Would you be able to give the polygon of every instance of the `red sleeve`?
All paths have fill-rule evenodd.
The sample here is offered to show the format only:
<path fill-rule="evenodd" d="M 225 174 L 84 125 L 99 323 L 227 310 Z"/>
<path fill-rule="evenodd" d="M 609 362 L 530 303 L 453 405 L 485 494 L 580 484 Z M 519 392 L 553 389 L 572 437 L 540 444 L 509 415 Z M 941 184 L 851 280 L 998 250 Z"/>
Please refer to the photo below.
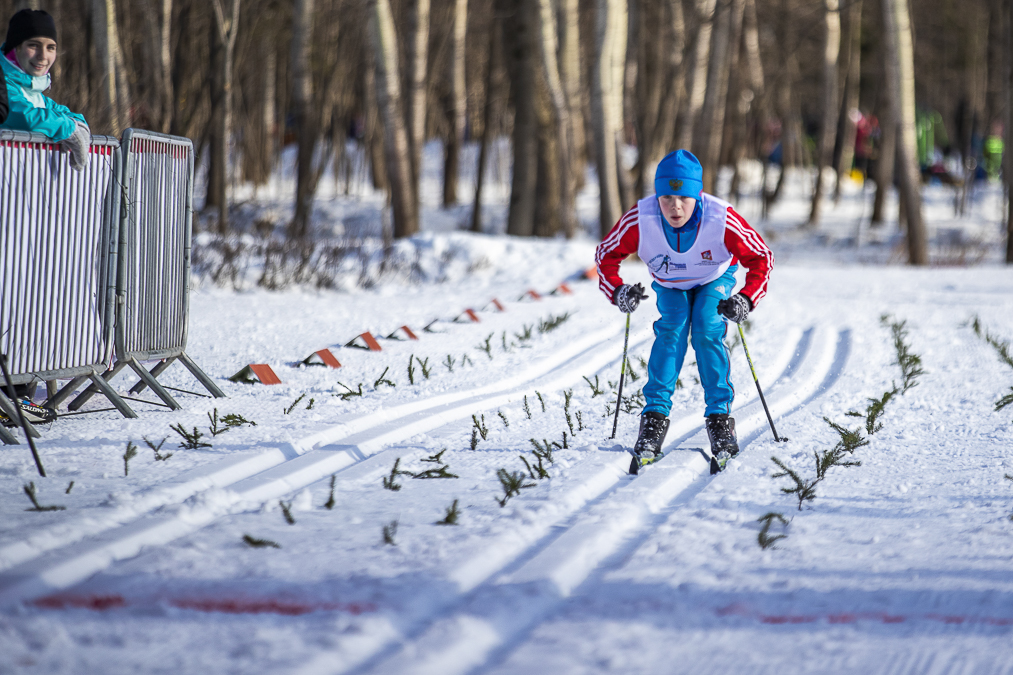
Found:
<path fill-rule="evenodd" d="M 744 287 L 739 291 L 750 299 L 754 307 L 766 294 L 769 277 L 774 261 L 773 254 L 760 235 L 744 218 L 729 207 L 726 216 L 725 245 L 735 258 L 748 269 Z"/>
<path fill-rule="evenodd" d="M 623 215 L 597 248 L 596 253 L 596 262 L 600 288 L 611 303 L 616 288 L 623 283 L 619 275 L 619 268 L 622 261 L 628 256 L 637 252 L 639 243 L 639 232 L 638 223 L 639 215 L 638 209 L 636 205 Z"/>

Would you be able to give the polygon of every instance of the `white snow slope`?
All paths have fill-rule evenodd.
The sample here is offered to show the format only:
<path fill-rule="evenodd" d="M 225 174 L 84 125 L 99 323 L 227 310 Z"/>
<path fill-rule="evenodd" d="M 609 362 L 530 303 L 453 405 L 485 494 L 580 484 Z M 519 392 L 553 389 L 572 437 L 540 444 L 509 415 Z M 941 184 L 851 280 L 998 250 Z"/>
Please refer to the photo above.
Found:
<path fill-rule="evenodd" d="M 702 392 L 695 378 L 692 352 L 676 393 L 666 457 L 637 476 L 627 474 L 638 422 L 635 405 L 620 413 L 616 440 L 610 440 L 623 336 L 623 319 L 591 283 L 570 279 L 594 258 L 591 242 L 527 242 L 478 235 L 427 235 L 487 261 L 473 273 L 423 285 L 343 293 L 202 290 L 193 295 L 189 352 L 228 394 L 226 400 L 180 394 L 181 412 L 137 404 L 140 418 L 126 421 L 112 411 L 60 418 L 38 442 L 50 478 L 39 479 L 25 444 L 0 450 L 0 673 L 1013 673 L 1013 474 L 1011 408 L 995 413 L 992 405 L 1013 386 L 1013 372 L 967 321 L 979 315 L 983 326 L 1001 341 L 1013 337 L 1013 271 L 1000 267 L 908 269 L 810 261 L 797 248 L 788 264 L 779 265 L 746 337 L 779 433 L 790 440 L 777 444 L 761 407 L 741 348 L 730 338 L 741 454 L 713 478 L 705 454 Z M 862 465 L 832 468 L 800 511 L 772 455 L 807 479 L 815 476 L 813 453 L 833 448 L 838 438 L 823 417 L 854 429 L 864 426 L 849 412 L 902 381 L 891 331 L 880 317 L 907 322 L 906 345 L 922 359 L 917 385 L 887 402 L 881 428 L 848 458 Z M 650 302 L 633 315 L 625 396 L 642 388 L 656 311 Z M 407 324 L 419 340 L 383 340 L 381 353 L 339 347 L 365 329 L 383 335 Z M 282 386 L 232 384 L 225 378 L 247 363 L 271 363 Z M 758 544 L 759 517 L 782 514 L 789 524 L 769 531 L 787 536 L 764 551 Z M 256 423 L 211 436 L 208 413 L 238 414 Z M 298 367 L 299 360 L 330 345 L 343 367 Z M 524 473 L 524 487 L 504 504 L 499 470 Z M 181 438 L 169 426 L 196 427 L 210 447 L 178 448 Z M 23 486 L 32 481 L 41 504 L 66 510 L 30 512 Z M 162 376 L 169 386 L 198 386 L 179 365 Z M 558 444 L 539 479 L 534 444 Z M 124 476 L 124 452 L 129 441 L 140 447 Z M 643 266 L 627 263 L 629 280 L 644 280 Z M 456 502 L 456 525 L 438 524 Z M 572 293 L 547 294 L 568 278 Z M 243 535 L 277 544 L 255 549 Z"/>

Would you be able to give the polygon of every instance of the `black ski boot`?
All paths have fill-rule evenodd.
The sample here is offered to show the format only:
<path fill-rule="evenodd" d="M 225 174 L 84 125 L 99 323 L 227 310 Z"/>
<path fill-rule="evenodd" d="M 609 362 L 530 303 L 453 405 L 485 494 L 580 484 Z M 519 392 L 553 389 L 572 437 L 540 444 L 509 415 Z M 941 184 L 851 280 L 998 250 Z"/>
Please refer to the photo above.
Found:
<path fill-rule="evenodd" d="M 662 446 L 670 424 L 669 419 L 660 413 L 654 412 L 646 412 L 641 416 L 639 437 L 633 449 L 634 459 L 631 464 L 630 473 L 637 474 L 640 467 L 660 460 L 663 455 Z"/>
<path fill-rule="evenodd" d="M 739 450 L 735 433 L 735 420 L 726 414 L 712 414 L 707 417 L 706 425 L 712 453 L 711 473 L 715 474 L 723 469 L 729 460 L 737 455 Z"/>

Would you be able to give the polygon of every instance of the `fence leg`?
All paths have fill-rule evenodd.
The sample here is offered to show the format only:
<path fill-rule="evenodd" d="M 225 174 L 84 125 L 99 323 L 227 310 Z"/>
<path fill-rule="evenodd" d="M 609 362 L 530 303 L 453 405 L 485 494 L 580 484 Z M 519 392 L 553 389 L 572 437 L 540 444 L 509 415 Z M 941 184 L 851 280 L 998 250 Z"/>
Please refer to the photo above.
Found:
<path fill-rule="evenodd" d="M 16 411 L 8 397 L 2 393 L 0 393 L 0 411 L 10 419 L 13 420 L 18 420 L 18 412 Z M 38 438 L 41 436 L 32 424 L 28 421 L 27 425 L 29 432 L 33 437 Z M 15 439 L 13 444 L 18 444 L 16 438 L 4 429 L 8 436 Z"/>
<path fill-rule="evenodd" d="M 55 410 L 75 391 L 78 386 L 88 380 L 88 376 L 81 376 L 72 379 L 69 383 L 60 389 L 55 395 L 51 395 L 47 401 L 47 405 Z"/>
<path fill-rule="evenodd" d="M 162 373 L 173 363 L 174 363 L 177 357 L 170 357 L 159 362 L 150 372 L 151 376 L 156 379 Z M 133 386 L 128 392 L 132 394 L 139 394 L 148 386 L 145 380 L 142 377 L 142 380 Z"/>
<path fill-rule="evenodd" d="M 46 381 L 47 401 L 53 397 L 57 393 L 58 387 L 58 381 L 54 380 Z"/>
<path fill-rule="evenodd" d="M 137 418 L 137 415 L 127 404 L 110 386 L 99 374 L 94 374 L 89 377 L 99 390 L 116 408 L 125 418 Z"/>
<path fill-rule="evenodd" d="M 129 364 L 134 371 L 170 409 L 175 410 L 181 409 L 181 407 L 174 399 L 140 363 L 134 358 L 129 358 Z"/>
<path fill-rule="evenodd" d="M 202 385 L 214 396 L 218 398 L 225 398 L 226 396 L 221 390 L 190 358 L 187 354 L 181 352 L 179 359 Z"/>
<path fill-rule="evenodd" d="M 100 392 L 101 387 L 94 383 L 73 400 L 68 407 L 71 411 L 75 411 L 82 407 L 93 395 Z M 113 367 L 101 375 L 101 379 L 104 383 L 116 376 L 128 363 L 118 361 Z M 95 380 L 94 376 L 89 377 L 94 382 Z"/>
<path fill-rule="evenodd" d="M 20 444 L 16 437 L 9 432 L 4 426 L 0 426 L 0 440 L 6 445 L 18 445 Z"/>

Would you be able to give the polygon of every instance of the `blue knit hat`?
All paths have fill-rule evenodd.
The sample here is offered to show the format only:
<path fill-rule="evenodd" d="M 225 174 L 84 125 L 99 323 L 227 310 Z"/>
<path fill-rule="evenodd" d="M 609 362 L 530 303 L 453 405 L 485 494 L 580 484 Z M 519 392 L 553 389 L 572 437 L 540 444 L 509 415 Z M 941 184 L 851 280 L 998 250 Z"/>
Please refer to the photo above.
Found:
<path fill-rule="evenodd" d="M 654 183 L 657 196 L 668 195 L 675 195 L 699 199 L 702 188 L 702 168 L 698 159 L 689 151 L 680 149 L 666 155 L 659 164 L 656 171 Z"/>

